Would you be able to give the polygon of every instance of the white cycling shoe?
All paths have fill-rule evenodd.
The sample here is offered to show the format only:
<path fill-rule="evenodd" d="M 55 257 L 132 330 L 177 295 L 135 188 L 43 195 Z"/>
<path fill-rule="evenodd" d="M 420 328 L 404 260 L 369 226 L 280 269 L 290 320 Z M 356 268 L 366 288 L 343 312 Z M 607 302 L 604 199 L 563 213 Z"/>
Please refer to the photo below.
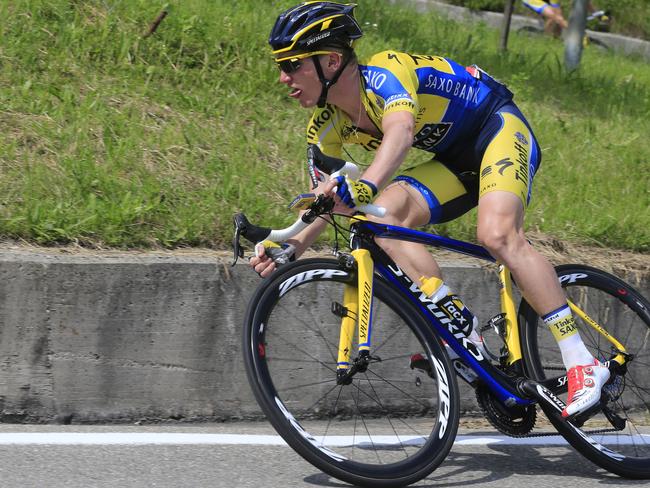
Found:
<path fill-rule="evenodd" d="M 588 410 L 599 402 L 601 395 L 601 390 L 608 380 L 610 376 L 610 372 L 608 368 L 595 359 L 594 365 L 578 366 L 570 368 L 567 374 L 568 382 L 568 396 L 567 405 L 562 414 L 563 417 L 570 417 Z"/>

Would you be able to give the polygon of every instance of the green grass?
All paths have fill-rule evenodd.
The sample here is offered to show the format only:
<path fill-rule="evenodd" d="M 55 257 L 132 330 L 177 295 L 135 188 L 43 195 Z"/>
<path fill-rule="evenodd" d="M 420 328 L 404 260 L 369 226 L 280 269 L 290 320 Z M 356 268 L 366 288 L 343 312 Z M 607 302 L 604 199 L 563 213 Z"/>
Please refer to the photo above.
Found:
<path fill-rule="evenodd" d="M 231 214 L 243 209 L 252 220 L 272 226 L 290 222 L 285 203 L 307 188 L 304 130 L 309 114 L 289 99 L 270 58 L 266 40 L 275 15 L 295 1 L 227 1 L 189 0 L 169 2 L 169 14 L 152 37 L 141 37 L 165 4 L 148 1 L 18 0 L 0 3 L 0 18 L 11 19 L 0 26 L 0 237 L 51 245 L 66 243 L 115 248 L 139 247 L 226 246 L 231 236 Z M 383 2 L 360 0 L 358 11 L 361 23 L 369 23 L 359 49 L 362 55 L 389 48 L 448 56 L 464 64 L 477 63 L 509 84 L 539 137 L 544 156 L 528 218 L 528 227 L 563 239 L 641 251 L 650 250 L 650 200 L 647 180 L 650 170 L 650 65 L 643 61 L 586 50 L 580 71 L 567 76 L 562 67 L 562 46 L 558 41 L 513 36 L 508 54 L 497 53 L 498 33 L 475 25 L 462 26 L 428 15 L 406 15 Z M 474 213 L 439 229 L 460 238 L 473 238 Z M 357 149 L 353 153 L 361 163 L 370 163 L 372 154 Z M 426 160 L 428 154 L 413 150 L 408 163 Z"/>

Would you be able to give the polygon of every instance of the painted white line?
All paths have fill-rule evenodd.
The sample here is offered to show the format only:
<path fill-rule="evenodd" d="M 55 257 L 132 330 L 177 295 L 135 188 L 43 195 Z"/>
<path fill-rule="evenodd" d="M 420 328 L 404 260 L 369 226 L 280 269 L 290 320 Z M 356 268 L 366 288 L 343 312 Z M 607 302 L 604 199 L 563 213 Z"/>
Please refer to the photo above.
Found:
<path fill-rule="evenodd" d="M 59 433 L 53 432 L 33 433 L 0 433 L 0 445 L 254 445 L 287 446 L 279 435 L 260 435 L 173 433 Z M 516 438 L 498 435 L 491 436 L 459 435 L 455 441 L 456 445 L 566 445 L 566 441 L 560 436 Z M 379 445 L 383 446 L 404 444 L 411 445 L 421 445 L 425 438 L 414 436 L 403 436 L 398 439 L 394 436 L 373 436 L 372 438 L 361 436 L 329 436 L 324 444 L 331 447 L 358 446 Z M 650 435 L 620 436 L 610 435 L 594 436 L 595 440 L 606 445 L 608 437 L 615 445 L 628 444 L 644 445 L 650 447 Z"/>

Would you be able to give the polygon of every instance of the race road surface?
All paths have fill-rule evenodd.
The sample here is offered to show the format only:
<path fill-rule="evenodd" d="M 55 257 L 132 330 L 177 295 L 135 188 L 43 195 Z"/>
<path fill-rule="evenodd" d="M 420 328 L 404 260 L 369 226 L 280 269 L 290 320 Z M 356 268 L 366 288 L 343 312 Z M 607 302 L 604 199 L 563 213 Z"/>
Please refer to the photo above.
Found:
<path fill-rule="evenodd" d="M 350 486 L 322 473 L 304 461 L 285 444 L 266 423 L 242 423 L 216 424 L 182 424 L 146 426 L 123 425 L 115 426 L 80 426 L 0 425 L 0 484 L 1 488 L 52 487 L 78 488 L 109 487 L 113 488 L 240 487 L 343 487 Z M 519 439 L 507 438 L 489 430 L 473 431 L 464 429 L 458 437 L 450 455 L 440 468 L 415 486 L 446 487 L 495 487 L 574 488 L 587 487 L 650 486 L 650 483 L 620 479 L 601 470 L 580 456 L 559 437 Z"/>

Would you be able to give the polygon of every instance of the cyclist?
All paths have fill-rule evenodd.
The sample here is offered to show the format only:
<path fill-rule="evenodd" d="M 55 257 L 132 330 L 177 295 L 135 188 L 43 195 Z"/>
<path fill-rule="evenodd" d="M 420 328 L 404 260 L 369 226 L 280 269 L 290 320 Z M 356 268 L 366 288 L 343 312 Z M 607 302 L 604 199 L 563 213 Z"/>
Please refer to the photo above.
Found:
<path fill-rule="evenodd" d="M 382 223 L 413 227 L 450 221 L 478 205 L 477 237 L 494 257 L 508 266 L 523 294 L 552 330 L 560 347 L 569 378 L 569 398 L 564 416 L 573 416 L 598 404 L 601 388 L 609 377 L 609 370 L 591 355 L 582 341 L 552 265 L 528 243 L 523 230 L 524 212 L 530 198 L 532 180 L 540 164 L 541 152 L 531 128 L 513 101 L 510 90 L 476 66 L 464 67 L 447 58 L 390 51 L 379 52 L 363 62 L 357 59 L 352 43 L 363 35 L 354 15 L 355 5 L 311 0 L 289 9 L 278 16 L 269 39 L 280 72 L 279 81 L 290 89 L 289 95 L 304 107 L 315 109 L 307 129 L 307 141 L 328 156 L 341 157 L 344 144 L 358 144 L 376 152 L 372 162 L 357 181 L 345 176 L 329 178 L 317 166 L 309 169 L 317 191 L 336 197 L 338 211 L 372 201 L 388 210 L 385 218 L 371 218 Z M 442 281 L 440 268 L 424 245 L 380 238 L 379 244 L 419 288 L 454 316 L 454 306 L 463 313 L 458 320 L 476 324 L 476 319 Z M 281 260 L 302 255 L 327 224 L 319 219 L 287 243 L 259 246 L 249 264 L 264 278 L 274 271 L 276 264 L 266 253 L 269 246 L 282 246 Z M 434 154 L 434 158 L 393 177 L 412 146 Z M 474 330 L 470 338 L 479 337 Z"/>
<path fill-rule="evenodd" d="M 527 7 L 544 18 L 544 31 L 549 34 L 559 37 L 562 31 L 568 27 L 568 23 L 563 15 L 562 8 L 559 0 L 555 2 L 548 2 L 541 0 L 522 0 L 523 5 Z M 609 22 L 609 15 L 604 11 L 597 11 L 592 2 L 590 0 L 587 5 L 587 9 L 591 17 L 596 16 L 600 22 Z"/>

